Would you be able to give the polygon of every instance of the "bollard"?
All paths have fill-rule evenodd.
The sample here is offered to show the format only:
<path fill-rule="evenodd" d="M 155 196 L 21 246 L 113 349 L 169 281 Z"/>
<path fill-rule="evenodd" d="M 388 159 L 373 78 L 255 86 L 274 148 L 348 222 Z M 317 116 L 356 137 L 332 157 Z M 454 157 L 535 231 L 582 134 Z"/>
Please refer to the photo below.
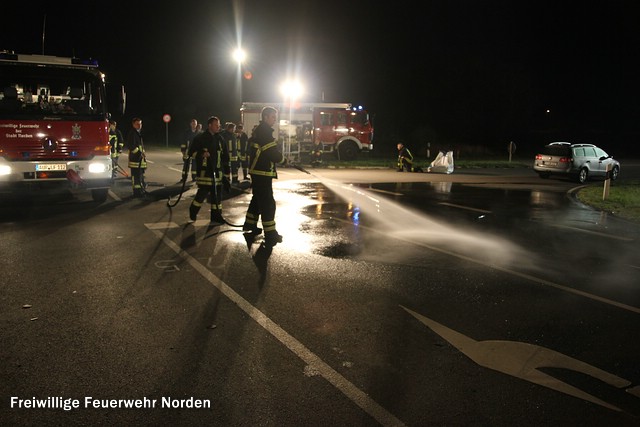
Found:
<path fill-rule="evenodd" d="M 609 194 L 611 179 L 611 163 L 608 163 L 606 167 L 606 177 L 604 183 L 602 200 L 606 200 L 608 198 Z"/>

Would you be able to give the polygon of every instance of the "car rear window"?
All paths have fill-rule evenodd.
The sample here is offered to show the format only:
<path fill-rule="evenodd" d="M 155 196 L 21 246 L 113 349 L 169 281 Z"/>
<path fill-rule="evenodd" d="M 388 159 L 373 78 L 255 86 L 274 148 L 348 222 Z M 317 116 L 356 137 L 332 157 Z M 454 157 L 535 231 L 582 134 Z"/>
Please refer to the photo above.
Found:
<path fill-rule="evenodd" d="M 543 150 L 543 154 L 547 155 L 556 156 L 569 156 L 570 154 L 570 146 L 566 145 L 546 145 Z"/>

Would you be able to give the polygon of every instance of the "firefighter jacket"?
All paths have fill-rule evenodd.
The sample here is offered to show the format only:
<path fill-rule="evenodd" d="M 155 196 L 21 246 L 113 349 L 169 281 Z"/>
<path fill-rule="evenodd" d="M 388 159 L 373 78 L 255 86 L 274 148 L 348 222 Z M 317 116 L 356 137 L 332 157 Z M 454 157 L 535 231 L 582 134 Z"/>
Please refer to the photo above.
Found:
<path fill-rule="evenodd" d="M 126 144 L 129 151 L 129 159 L 128 168 L 137 168 L 146 169 L 147 166 L 144 147 L 143 140 L 141 133 L 135 129 L 133 129 L 127 134 Z"/>
<path fill-rule="evenodd" d="M 399 151 L 398 160 L 398 168 L 400 168 L 404 165 L 406 165 L 410 168 L 411 168 L 413 159 L 413 156 L 408 148 L 404 147 Z"/>
<path fill-rule="evenodd" d="M 248 157 L 248 139 L 249 139 L 246 133 L 245 132 L 241 132 L 237 134 L 236 133 L 236 137 L 238 142 L 239 148 L 239 152 L 240 160 L 242 161 L 246 161 Z"/>
<path fill-rule="evenodd" d="M 229 155 L 227 148 L 220 133 L 213 134 L 207 130 L 197 135 L 188 149 L 188 157 L 194 157 L 196 165 L 196 184 L 199 186 L 213 186 L 214 182 L 219 185 L 222 181 L 222 174 L 226 175 L 230 174 Z M 205 152 L 209 154 L 207 158 Z"/>
<path fill-rule="evenodd" d="M 182 139 L 182 142 L 180 148 L 181 152 L 183 155 L 183 159 L 187 159 L 188 158 L 187 153 L 187 151 L 189 147 L 192 143 L 195 137 L 200 133 L 196 130 L 192 130 L 190 127 L 185 133 Z"/>
<path fill-rule="evenodd" d="M 249 141 L 249 172 L 253 183 L 265 182 L 277 177 L 276 164 L 282 164 L 286 163 L 285 158 L 278 148 L 276 140 L 273 137 L 273 129 L 261 121 Z"/>
<path fill-rule="evenodd" d="M 118 158 L 120 152 L 121 153 L 124 146 L 124 139 L 122 134 L 118 128 L 113 130 L 109 129 L 109 140 L 111 156 L 113 158 Z"/>
<path fill-rule="evenodd" d="M 220 131 L 220 133 L 226 145 L 229 154 L 229 158 L 231 162 L 235 162 L 239 160 L 239 152 L 240 147 L 237 139 L 235 134 L 227 130 Z"/>

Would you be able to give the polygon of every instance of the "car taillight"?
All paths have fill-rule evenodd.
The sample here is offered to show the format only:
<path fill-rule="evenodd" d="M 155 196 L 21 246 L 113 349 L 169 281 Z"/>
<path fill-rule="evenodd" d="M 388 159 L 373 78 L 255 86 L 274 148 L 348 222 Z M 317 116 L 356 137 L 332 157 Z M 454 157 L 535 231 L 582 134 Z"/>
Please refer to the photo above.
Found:
<path fill-rule="evenodd" d="M 559 162 L 562 163 L 571 163 L 572 161 L 572 159 L 567 157 L 564 157 L 560 158 Z"/>
<path fill-rule="evenodd" d="M 542 156 L 541 154 L 537 154 L 535 158 L 535 160 L 542 160 Z"/>

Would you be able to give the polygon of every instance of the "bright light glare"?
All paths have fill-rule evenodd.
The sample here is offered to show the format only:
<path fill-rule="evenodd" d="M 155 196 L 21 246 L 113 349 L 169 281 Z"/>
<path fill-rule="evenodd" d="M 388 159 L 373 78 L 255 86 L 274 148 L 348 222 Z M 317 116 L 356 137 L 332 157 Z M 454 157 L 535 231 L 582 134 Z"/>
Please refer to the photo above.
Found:
<path fill-rule="evenodd" d="M 243 49 L 239 48 L 238 48 L 234 50 L 232 55 L 234 60 L 238 63 L 241 64 L 246 60 L 246 53 Z"/>
<path fill-rule="evenodd" d="M 302 96 L 304 92 L 304 90 L 300 82 L 296 81 L 286 81 L 280 86 L 280 90 L 283 95 L 287 98 L 296 99 Z"/>
<path fill-rule="evenodd" d="M 102 173 L 106 171 L 106 167 L 104 163 L 91 163 L 88 168 L 90 173 Z"/>
<path fill-rule="evenodd" d="M 7 175 L 11 174 L 11 167 L 7 165 L 0 165 L 0 176 L 3 175 Z"/>

